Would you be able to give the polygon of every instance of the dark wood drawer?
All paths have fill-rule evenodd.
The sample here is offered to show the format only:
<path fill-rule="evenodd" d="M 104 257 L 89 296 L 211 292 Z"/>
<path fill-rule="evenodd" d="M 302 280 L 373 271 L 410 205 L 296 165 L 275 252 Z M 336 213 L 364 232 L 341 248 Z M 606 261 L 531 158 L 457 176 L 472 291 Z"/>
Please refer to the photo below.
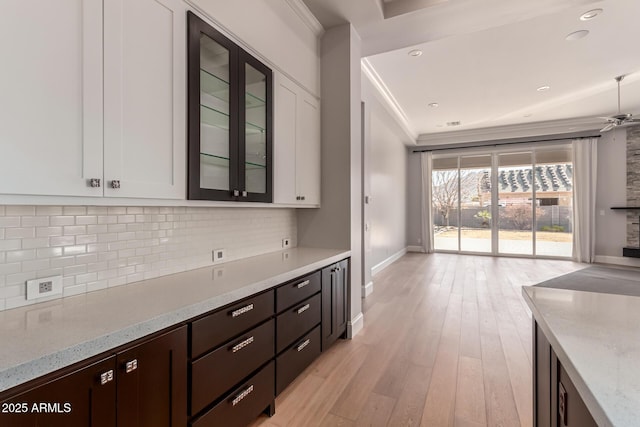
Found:
<path fill-rule="evenodd" d="M 191 397 L 190 414 L 194 415 L 210 404 L 251 373 L 274 356 L 274 320 L 272 319 L 267 322 L 230 341 L 219 348 L 204 356 L 191 364 Z"/>
<path fill-rule="evenodd" d="M 308 366 L 321 354 L 321 336 L 320 325 L 318 325 L 308 334 L 303 337 L 290 348 L 281 354 L 276 360 L 276 395 L 278 395 Z"/>
<path fill-rule="evenodd" d="M 316 325 L 320 323 L 321 317 L 321 294 L 318 294 L 296 305 L 277 316 L 276 353 L 279 353 Z"/>
<path fill-rule="evenodd" d="M 242 427 L 247 425 L 269 406 L 274 400 L 274 390 L 275 366 L 273 361 L 247 381 L 235 389 L 217 405 L 190 424 L 191 427 Z"/>
<path fill-rule="evenodd" d="M 192 322 L 191 327 L 192 340 L 191 349 L 191 357 L 195 358 L 216 347 L 266 319 L 274 313 L 274 294 L 272 290 L 227 307 L 199 320 Z"/>
<path fill-rule="evenodd" d="M 279 312 L 291 306 L 300 302 L 321 290 L 321 276 L 320 271 L 316 272 L 311 274 L 297 279 L 277 288 L 276 291 L 276 311 Z"/>

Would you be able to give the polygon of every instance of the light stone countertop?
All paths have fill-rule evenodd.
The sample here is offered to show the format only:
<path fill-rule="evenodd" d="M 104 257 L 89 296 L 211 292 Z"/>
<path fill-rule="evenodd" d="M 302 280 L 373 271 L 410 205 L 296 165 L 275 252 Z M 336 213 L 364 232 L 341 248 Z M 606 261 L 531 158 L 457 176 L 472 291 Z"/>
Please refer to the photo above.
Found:
<path fill-rule="evenodd" d="M 0 312 L 0 392 L 4 390 L 112 349 L 259 292 L 273 287 L 350 256 L 350 251 L 326 249 L 295 248 L 287 250 L 275 252 L 103 290 Z"/>
<path fill-rule="evenodd" d="M 599 426 L 634 427 L 639 426 L 640 414 L 640 297 L 540 287 L 525 286 L 522 293 L 540 327 L 549 341 L 560 362 L 567 372 L 595 420 Z"/>

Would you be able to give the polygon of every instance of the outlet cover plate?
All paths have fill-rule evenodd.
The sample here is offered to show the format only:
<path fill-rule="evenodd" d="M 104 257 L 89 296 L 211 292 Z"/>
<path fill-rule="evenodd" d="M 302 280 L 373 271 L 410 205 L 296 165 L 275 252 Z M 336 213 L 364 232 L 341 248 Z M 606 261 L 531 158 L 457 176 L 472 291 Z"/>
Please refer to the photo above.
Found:
<path fill-rule="evenodd" d="M 221 249 L 216 249 L 212 251 L 212 261 L 215 263 L 221 262 L 224 260 L 225 256 L 225 249 Z"/>
<path fill-rule="evenodd" d="M 26 299 L 31 300 L 58 295 L 62 295 L 62 276 L 53 276 L 45 278 L 35 279 L 27 281 L 26 294 Z"/>

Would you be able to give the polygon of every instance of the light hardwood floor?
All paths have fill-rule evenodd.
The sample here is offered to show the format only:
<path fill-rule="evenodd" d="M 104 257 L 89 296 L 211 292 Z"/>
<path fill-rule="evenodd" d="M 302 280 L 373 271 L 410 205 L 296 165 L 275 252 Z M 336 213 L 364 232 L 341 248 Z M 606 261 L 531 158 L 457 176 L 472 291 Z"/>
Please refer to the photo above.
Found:
<path fill-rule="evenodd" d="M 277 398 L 275 417 L 262 416 L 252 426 L 433 426 L 475 427 L 479 426 L 530 427 L 532 423 L 531 346 L 531 314 L 521 296 L 521 288 L 582 268 L 580 264 L 565 261 L 486 257 L 445 254 L 408 254 L 374 277 L 374 293 L 363 301 L 364 329 L 352 340 L 341 340 L 324 353 Z"/>

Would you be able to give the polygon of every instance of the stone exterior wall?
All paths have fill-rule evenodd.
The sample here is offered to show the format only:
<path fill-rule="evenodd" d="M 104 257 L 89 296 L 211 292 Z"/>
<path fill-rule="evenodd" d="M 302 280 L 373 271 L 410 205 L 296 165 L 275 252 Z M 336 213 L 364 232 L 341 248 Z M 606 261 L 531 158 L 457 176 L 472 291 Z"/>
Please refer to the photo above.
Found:
<path fill-rule="evenodd" d="M 627 206 L 640 206 L 640 126 L 635 126 L 627 129 Z M 627 216 L 627 245 L 633 247 L 640 247 L 639 236 L 639 230 L 638 226 L 640 211 L 628 211 Z"/>

